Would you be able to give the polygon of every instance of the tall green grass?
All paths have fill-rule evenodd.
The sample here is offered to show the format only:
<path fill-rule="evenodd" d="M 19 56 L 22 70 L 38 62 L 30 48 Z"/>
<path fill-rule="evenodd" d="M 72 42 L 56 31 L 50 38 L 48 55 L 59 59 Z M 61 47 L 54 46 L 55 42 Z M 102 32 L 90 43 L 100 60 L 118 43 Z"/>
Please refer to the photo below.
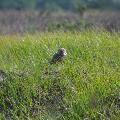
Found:
<path fill-rule="evenodd" d="M 120 111 L 120 107 L 119 103 L 120 99 L 120 38 L 119 34 L 115 33 L 109 33 L 105 31 L 94 31 L 90 31 L 76 32 L 63 32 L 47 33 L 43 33 L 32 35 L 26 34 L 23 36 L 17 35 L 9 36 L 0 36 L 0 69 L 4 71 L 7 77 L 4 81 L 0 81 L 0 119 L 18 119 L 53 120 L 84 120 L 82 119 L 91 120 L 119 120 Z M 51 60 L 52 56 L 60 47 L 64 47 L 67 51 L 68 54 L 66 60 L 61 64 L 50 65 L 49 62 Z"/>

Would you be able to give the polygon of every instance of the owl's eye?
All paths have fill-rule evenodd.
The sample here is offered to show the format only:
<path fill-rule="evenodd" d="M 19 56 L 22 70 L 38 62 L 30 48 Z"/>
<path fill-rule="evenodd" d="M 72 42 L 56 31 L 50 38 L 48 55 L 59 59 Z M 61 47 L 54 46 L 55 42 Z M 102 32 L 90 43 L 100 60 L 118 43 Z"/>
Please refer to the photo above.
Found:
<path fill-rule="evenodd" d="M 67 53 L 66 52 L 63 53 L 66 57 Z"/>

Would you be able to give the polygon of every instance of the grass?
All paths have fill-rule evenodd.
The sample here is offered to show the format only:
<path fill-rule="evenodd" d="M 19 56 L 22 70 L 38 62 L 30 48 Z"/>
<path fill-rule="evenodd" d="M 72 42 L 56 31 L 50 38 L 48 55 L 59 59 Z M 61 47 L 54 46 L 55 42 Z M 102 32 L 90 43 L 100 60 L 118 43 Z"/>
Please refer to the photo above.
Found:
<path fill-rule="evenodd" d="M 68 32 L 42 33 L 33 35 L 27 34 L 23 36 L 16 35 L 0 36 L 0 69 L 6 72 L 7 77 L 4 81 L 0 81 L 0 120 L 9 119 L 16 119 L 51 120 L 81 120 L 85 119 L 92 120 L 119 120 L 120 110 L 120 56 L 120 38 L 119 34 L 115 33 L 111 33 L 104 31 L 99 31 L 87 30 L 89 31 L 77 32 Z M 68 55 L 66 60 L 61 64 L 50 65 L 49 62 L 51 60 L 52 56 L 60 47 L 66 48 Z"/>

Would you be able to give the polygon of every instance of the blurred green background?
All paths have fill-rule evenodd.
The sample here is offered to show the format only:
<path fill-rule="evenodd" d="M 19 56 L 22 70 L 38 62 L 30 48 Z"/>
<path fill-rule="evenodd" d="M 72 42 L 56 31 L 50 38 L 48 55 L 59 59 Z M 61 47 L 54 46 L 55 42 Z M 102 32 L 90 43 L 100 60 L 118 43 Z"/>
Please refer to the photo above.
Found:
<path fill-rule="evenodd" d="M 19 10 L 34 9 L 38 9 L 47 10 L 45 9 L 54 10 L 63 9 L 68 10 L 72 10 L 74 11 L 79 10 L 84 8 L 89 9 L 89 8 L 106 9 L 115 9 L 120 10 L 120 0 L 0 0 L 0 9 L 3 10 L 12 9 Z"/>
<path fill-rule="evenodd" d="M 0 0 L 0 34 L 9 34 L 24 33 L 29 32 L 27 33 L 43 32 L 50 31 L 50 32 L 63 30 L 61 31 L 82 31 L 85 29 L 98 29 L 102 28 L 110 32 L 112 32 L 116 31 L 116 32 L 120 31 L 120 0 Z"/>

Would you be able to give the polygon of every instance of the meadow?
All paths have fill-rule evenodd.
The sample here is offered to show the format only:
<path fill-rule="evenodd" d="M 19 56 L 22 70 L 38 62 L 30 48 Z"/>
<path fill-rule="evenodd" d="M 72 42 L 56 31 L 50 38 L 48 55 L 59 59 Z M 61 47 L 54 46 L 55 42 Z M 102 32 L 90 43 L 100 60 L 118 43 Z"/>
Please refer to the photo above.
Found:
<path fill-rule="evenodd" d="M 70 32 L 65 32 L 61 31 L 57 32 L 46 32 L 36 33 L 32 35 L 27 33 L 23 35 L 0 35 L 0 69 L 5 72 L 5 79 L 0 81 L 0 119 L 3 120 L 7 119 L 24 120 L 79 120 L 119 120 L 120 116 L 120 36 L 117 32 L 111 33 L 105 30 L 85 30 L 80 32 L 76 31 Z M 63 63 L 50 65 L 49 62 L 54 54 L 60 47 L 64 47 L 67 51 L 68 54 L 66 59 Z"/>

